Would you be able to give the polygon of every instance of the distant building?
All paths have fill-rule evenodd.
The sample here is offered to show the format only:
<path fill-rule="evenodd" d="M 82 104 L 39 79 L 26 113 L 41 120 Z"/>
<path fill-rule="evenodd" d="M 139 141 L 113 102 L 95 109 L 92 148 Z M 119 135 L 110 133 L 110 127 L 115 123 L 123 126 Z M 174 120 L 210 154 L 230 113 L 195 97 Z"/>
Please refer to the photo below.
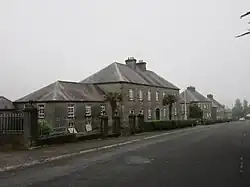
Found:
<path fill-rule="evenodd" d="M 0 110 L 13 110 L 14 109 L 14 105 L 13 105 L 12 101 L 11 101 L 3 96 L 0 96 Z"/>
<path fill-rule="evenodd" d="M 212 101 L 211 101 L 196 90 L 196 88 L 192 86 L 188 86 L 186 90 L 181 93 L 180 95 L 183 100 L 185 100 L 186 97 L 186 102 L 190 104 L 197 104 L 197 106 L 201 108 L 203 112 L 203 118 L 206 119 L 212 119 L 211 113 L 212 109 Z"/>
<path fill-rule="evenodd" d="M 180 95 L 180 118 L 181 120 L 185 120 L 185 114 L 187 117 L 188 118 L 189 116 L 189 110 L 190 102 L 188 101 L 185 102 L 185 96 L 181 94 Z M 184 113 L 186 112 L 186 114 Z"/>
<path fill-rule="evenodd" d="M 211 102 L 212 100 L 212 118 L 213 120 L 217 120 L 224 119 L 225 111 L 225 107 L 217 101 L 214 98 L 212 94 L 208 94 L 207 97 Z"/>
<path fill-rule="evenodd" d="M 230 120 L 232 119 L 232 109 L 226 108 L 225 107 L 225 111 L 224 118 Z"/>

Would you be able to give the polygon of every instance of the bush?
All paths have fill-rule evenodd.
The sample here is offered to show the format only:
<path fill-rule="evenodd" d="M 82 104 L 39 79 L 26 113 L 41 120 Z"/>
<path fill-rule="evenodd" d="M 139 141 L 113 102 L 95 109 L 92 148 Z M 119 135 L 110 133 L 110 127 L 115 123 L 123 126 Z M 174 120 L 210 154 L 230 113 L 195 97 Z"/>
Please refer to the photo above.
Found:
<path fill-rule="evenodd" d="M 196 120 L 169 120 L 167 121 L 154 121 L 146 122 L 144 123 L 144 127 L 145 131 L 151 131 L 164 130 L 168 130 L 180 128 L 191 127 L 196 125 Z"/>
<path fill-rule="evenodd" d="M 229 122 L 232 120 L 224 119 L 219 119 L 215 120 L 203 120 L 202 124 L 207 125 L 216 124 Z"/>
<path fill-rule="evenodd" d="M 52 126 L 45 120 L 39 120 L 38 122 L 40 131 L 40 135 L 49 135 L 53 130 Z"/>

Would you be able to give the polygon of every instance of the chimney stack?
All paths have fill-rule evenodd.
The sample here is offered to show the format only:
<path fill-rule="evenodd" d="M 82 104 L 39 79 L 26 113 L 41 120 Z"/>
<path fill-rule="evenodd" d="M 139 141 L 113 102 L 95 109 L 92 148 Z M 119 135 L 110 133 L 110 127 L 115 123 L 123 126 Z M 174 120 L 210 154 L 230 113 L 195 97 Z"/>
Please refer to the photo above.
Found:
<path fill-rule="evenodd" d="M 196 87 L 190 86 L 186 88 L 188 89 L 186 90 L 194 91 L 192 92 L 196 91 L 195 88 Z"/>
<path fill-rule="evenodd" d="M 136 63 L 136 67 L 142 71 L 146 71 L 146 62 L 142 61 L 144 60 L 140 60 L 138 61 L 140 62 Z"/>
<path fill-rule="evenodd" d="M 207 97 L 207 98 L 212 99 L 213 99 L 213 95 L 212 94 L 208 94 Z"/>
<path fill-rule="evenodd" d="M 129 58 L 125 60 L 126 65 L 132 69 L 136 69 L 136 59 L 133 57 L 127 57 Z"/>

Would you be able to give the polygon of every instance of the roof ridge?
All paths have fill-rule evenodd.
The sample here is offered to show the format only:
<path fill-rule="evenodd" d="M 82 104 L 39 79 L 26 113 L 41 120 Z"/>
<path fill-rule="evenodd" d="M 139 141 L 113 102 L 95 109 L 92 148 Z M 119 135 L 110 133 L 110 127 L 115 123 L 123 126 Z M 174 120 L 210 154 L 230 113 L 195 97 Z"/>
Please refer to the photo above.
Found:
<path fill-rule="evenodd" d="M 52 100 L 56 100 L 57 94 L 58 84 L 61 82 L 57 81 L 53 84 L 55 84 L 53 88 L 53 92 L 52 90 L 53 94 Z"/>
<path fill-rule="evenodd" d="M 57 81 L 61 83 L 65 83 L 78 84 L 86 84 L 84 83 L 73 81 L 59 80 Z"/>
<path fill-rule="evenodd" d="M 92 74 L 79 82 L 82 83 L 83 83 L 84 80 L 85 82 L 93 77 L 105 69 L 112 66 L 114 63 L 117 63 L 115 62 L 114 62 L 105 67 L 101 69 L 93 74 Z"/>
<path fill-rule="evenodd" d="M 128 81 L 125 77 L 124 79 L 124 75 L 123 77 L 122 74 L 118 66 L 118 63 L 117 62 L 115 62 L 111 64 L 114 64 L 119 77 L 120 81 Z"/>
<path fill-rule="evenodd" d="M 12 101 L 4 96 L 0 96 L 0 99 L 2 99 L 6 100 L 10 102 L 12 102 Z"/>

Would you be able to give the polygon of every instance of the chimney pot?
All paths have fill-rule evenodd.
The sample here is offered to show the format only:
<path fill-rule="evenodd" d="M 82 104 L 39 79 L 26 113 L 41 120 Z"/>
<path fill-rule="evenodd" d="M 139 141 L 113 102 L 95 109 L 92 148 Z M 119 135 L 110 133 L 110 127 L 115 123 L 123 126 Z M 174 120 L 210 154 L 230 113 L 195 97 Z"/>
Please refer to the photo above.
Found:
<path fill-rule="evenodd" d="M 212 94 L 208 94 L 207 97 L 207 98 L 212 99 L 213 99 L 213 95 Z"/>
<path fill-rule="evenodd" d="M 125 60 L 126 65 L 131 68 L 134 69 L 136 69 L 136 59 L 133 57 L 127 57 L 129 58 Z"/>
<path fill-rule="evenodd" d="M 142 71 L 146 71 L 146 62 L 142 61 L 144 60 L 140 60 L 138 61 L 140 62 L 136 63 L 136 67 Z"/>
<path fill-rule="evenodd" d="M 188 89 L 186 90 L 195 91 L 195 87 L 191 86 L 190 86 L 186 88 Z"/>

